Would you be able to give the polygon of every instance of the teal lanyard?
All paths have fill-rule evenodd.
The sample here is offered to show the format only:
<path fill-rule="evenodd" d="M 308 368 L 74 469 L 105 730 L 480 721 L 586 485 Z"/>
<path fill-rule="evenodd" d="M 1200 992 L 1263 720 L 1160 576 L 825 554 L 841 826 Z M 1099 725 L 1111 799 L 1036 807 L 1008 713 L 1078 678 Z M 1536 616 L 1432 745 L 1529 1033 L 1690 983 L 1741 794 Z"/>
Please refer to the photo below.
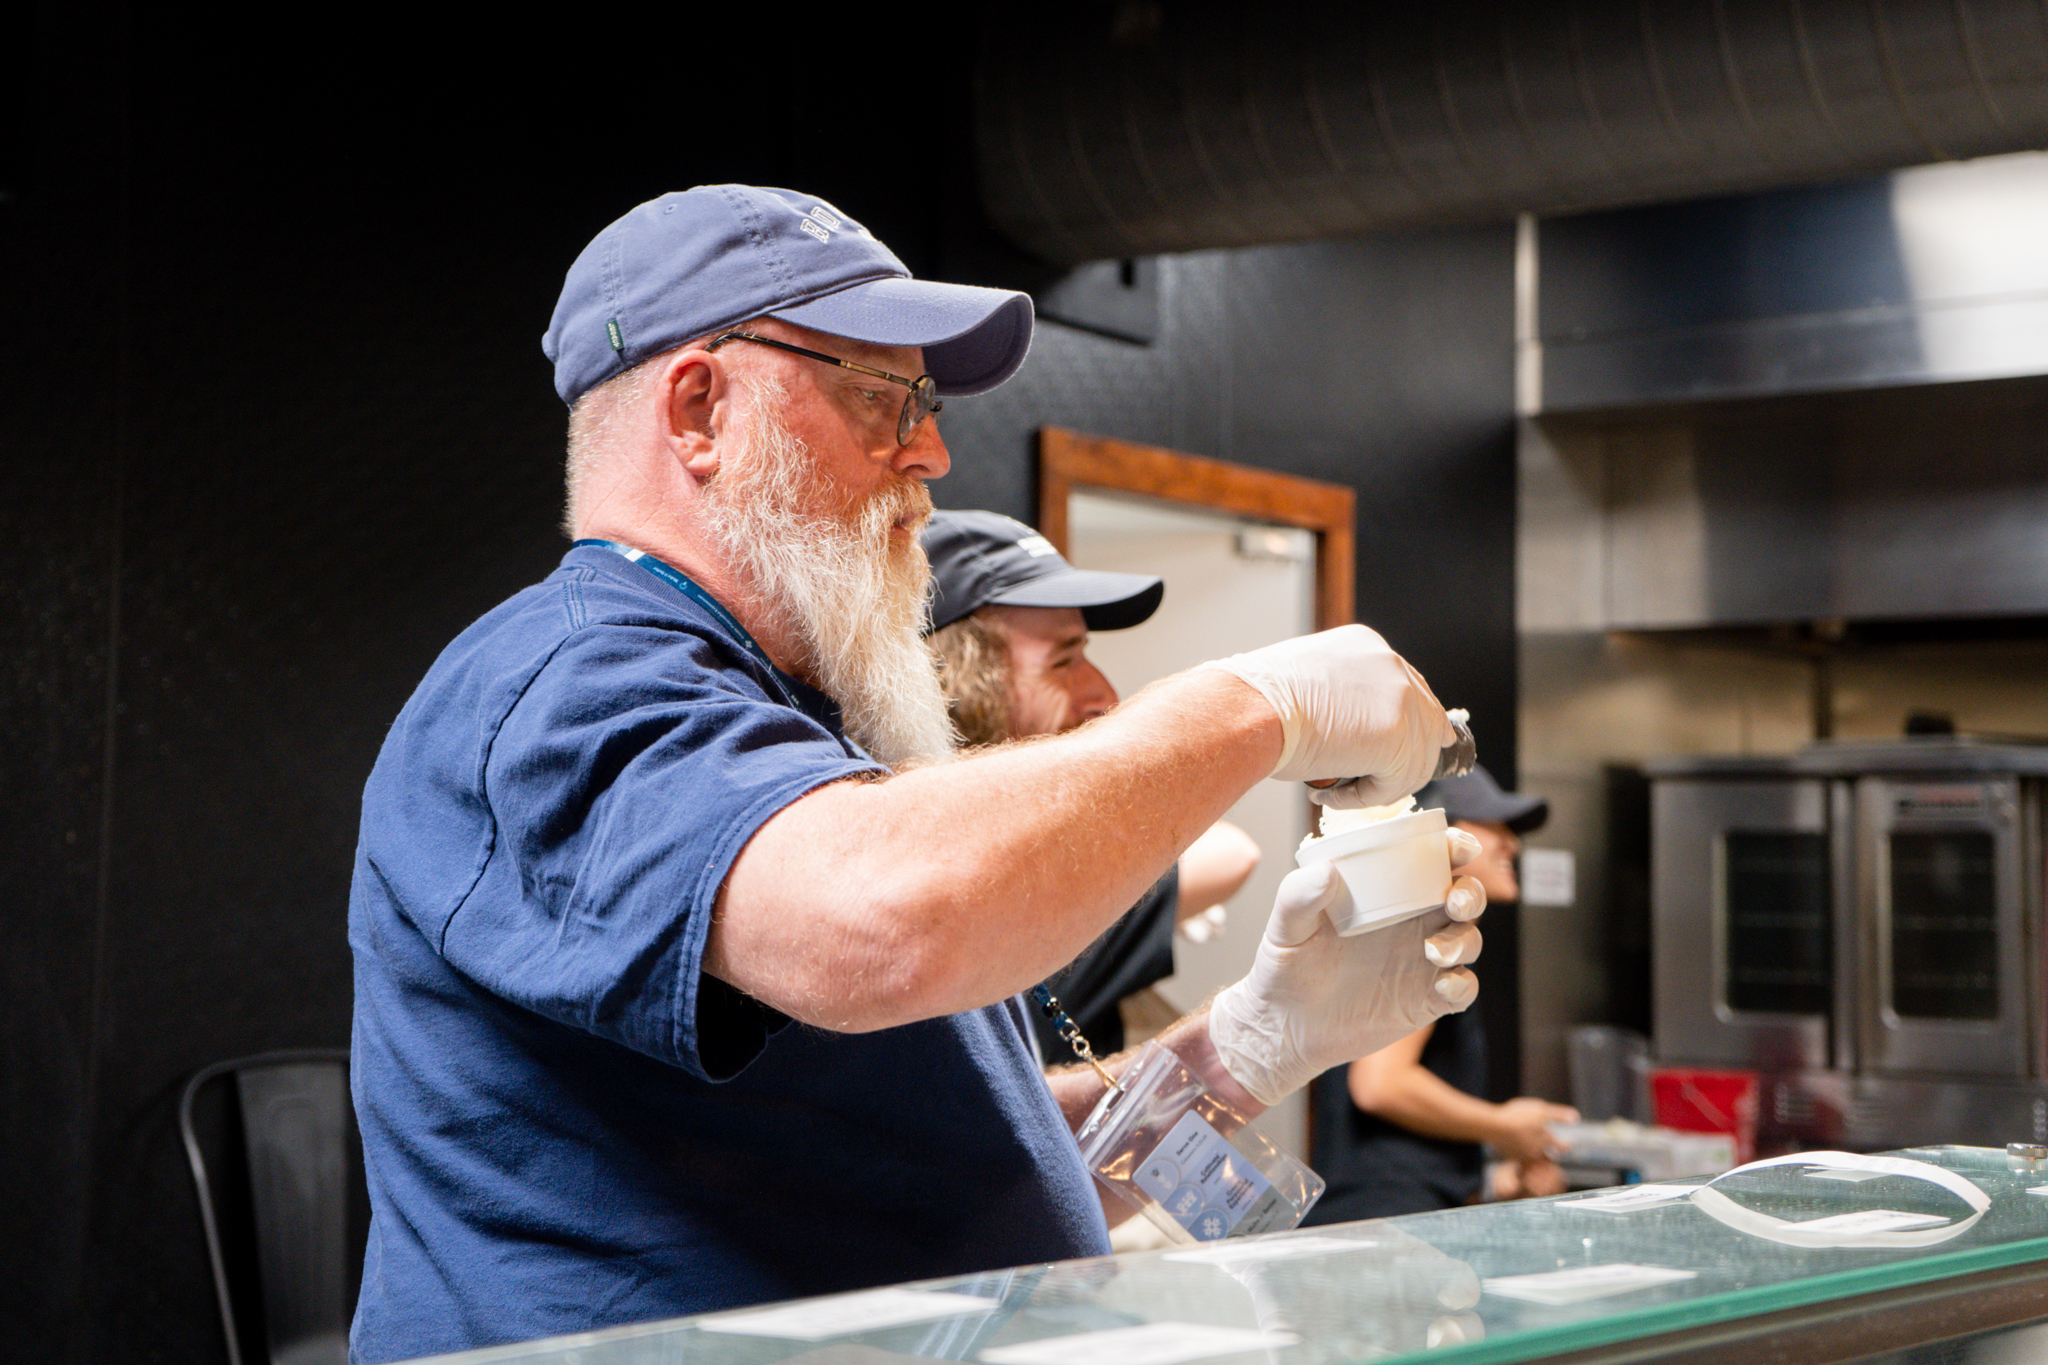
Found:
<path fill-rule="evenodd" d="M 782 695 L 782 700 L 794 709 L 802 710 L 786 676 L 770 659 L 750 634 L 728 610 L 693 580 L 659 559 L 638 549 L 605 539 L 590 538 L 574 541 L 575 548 L 597 548 L 609 551 L 640 567 L 686 596 L 710 613 L 767 671 Z"/>

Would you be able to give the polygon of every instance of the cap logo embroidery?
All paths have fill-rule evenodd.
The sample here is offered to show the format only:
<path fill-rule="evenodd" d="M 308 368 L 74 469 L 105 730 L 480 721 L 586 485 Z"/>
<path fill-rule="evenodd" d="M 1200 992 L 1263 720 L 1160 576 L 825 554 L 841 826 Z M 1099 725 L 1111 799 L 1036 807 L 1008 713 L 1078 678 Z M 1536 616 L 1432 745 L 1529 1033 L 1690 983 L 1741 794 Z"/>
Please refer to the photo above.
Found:
<path fill-rule="evenodd" d="M 800 220 L 799 228 L 821 243 L 829 244 L 832 232 L 842 227 L 842 220 L 821 206 L 813 208 L 809 215 Z"/>
<path fill-rule="evenodd" d="M 1019 539 L 1016 543 L 1018 548 L 1031 557 L 1040 557 L 1057 555 L 1055 547 L 1043 536 L 1034 534 Z"/>

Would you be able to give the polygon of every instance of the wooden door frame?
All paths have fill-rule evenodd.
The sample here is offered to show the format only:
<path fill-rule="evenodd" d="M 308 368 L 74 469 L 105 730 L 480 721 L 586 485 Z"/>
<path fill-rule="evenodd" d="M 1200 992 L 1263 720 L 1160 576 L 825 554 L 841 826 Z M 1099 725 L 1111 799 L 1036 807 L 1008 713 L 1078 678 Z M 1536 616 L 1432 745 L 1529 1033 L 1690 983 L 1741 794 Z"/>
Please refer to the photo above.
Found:
<path fill-rule="evenodd" d="M 1355 491 L 1349 487 L 1210 458 L 1047 426 L 1039 428 L 1038 529 L 1063 555 L 1068 551 L 1070 496 L 1078 487 L 1128 493 L 1316 532 L 1315 619 L 1318 630 L 1349 623 L 1354 619 Z"/>

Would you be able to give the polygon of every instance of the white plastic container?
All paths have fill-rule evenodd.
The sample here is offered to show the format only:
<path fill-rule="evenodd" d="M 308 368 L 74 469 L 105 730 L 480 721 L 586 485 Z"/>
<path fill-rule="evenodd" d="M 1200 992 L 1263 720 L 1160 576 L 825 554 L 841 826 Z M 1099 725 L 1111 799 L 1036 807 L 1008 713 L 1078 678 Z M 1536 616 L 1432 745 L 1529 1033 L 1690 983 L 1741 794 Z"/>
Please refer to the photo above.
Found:
<path fill-rule="evenodd" d="M 1344 888 L 1327 913 L 1341 936 L 1351 936 L 1392 924 L 1443 906 L 1451 880 L 1446 818 L 1443 809 L 1410 812 L 1305 842 L 1295 855 L 1301 868 L 1325 861 L 1335 861 Z"/>

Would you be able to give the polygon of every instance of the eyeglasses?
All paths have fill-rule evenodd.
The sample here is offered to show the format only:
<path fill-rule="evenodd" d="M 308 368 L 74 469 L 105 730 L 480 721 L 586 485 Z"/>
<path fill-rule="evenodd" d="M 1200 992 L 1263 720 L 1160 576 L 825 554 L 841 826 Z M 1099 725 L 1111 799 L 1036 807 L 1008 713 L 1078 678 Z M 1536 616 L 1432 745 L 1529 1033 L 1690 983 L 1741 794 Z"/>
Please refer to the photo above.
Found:
<path fill-rule="evenodd" d="M 937 395 L 936 382 L 928 373 L 913 380 L 771 338 L 733 330 L 718 336 L 705 346 L 705 351 L 714 352 L 728 341 L 739 340 L 765 345 L 904 386 L 909 390 L 897 424 L 897 437 L 900 445 L 908 445 L 916 428 L 926 417 L 942 411 L 943 401 Z"/>

